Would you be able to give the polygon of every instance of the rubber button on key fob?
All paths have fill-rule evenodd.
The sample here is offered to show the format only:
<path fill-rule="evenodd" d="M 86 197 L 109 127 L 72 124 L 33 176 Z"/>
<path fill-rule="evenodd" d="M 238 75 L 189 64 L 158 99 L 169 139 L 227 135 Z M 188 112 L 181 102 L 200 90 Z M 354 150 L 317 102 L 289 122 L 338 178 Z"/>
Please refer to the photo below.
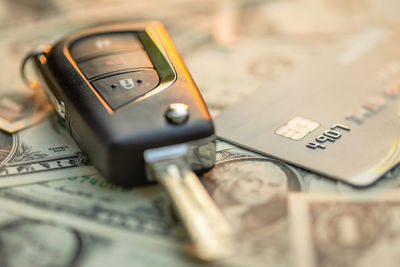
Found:
<path fill-rule="evenodd" d="M 94 59 L 87 60 L 78 64 L 84 75 L 89 79 L 91 79 L 97 76 L 113 72 L 121 71 L 130 69 L 147 68 L 154 68 L 147 54 L 144 50 L 139 50 L 133 52 L 103 56 L 94 58 Z"/>
<path fill-rule="evenodd" d="M 143 71 L 138 71 L 115 75 L 97 80 L 91 83 L 94 87 L 100 94 L 111 108 L 115 110 L 123 105 L 128 103 L 145 94 L 155 88 L 159 83 L 159 78 L 157 72 L 154 70 L 141 70 Z"/>
<path fill-rule="evenodd" d="M 83 38 L 78 40 L 73 43 L 70 49 L 72 57 L 78 62 L 98 55 L 103 55 L 106 53 L 113 53 L 118 52 L 122 50 L 140 50 L 144 48 L 134 33 L 110 33 L 108 34 L 100 34 Z"/>

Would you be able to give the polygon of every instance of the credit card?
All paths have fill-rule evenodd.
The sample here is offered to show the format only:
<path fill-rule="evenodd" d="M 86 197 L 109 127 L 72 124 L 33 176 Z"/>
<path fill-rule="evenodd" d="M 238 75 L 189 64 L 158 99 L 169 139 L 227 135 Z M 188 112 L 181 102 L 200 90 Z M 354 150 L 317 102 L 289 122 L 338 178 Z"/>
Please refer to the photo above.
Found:
<path fill-rule="evenodd" d="M 329 53 L 316 56 L 286 75 L 242 102 L 222 112 L 215 120 L 218 137 L 263 154 L 276 158 L 331 178 L 338 179 L 359 186 L 366 186 L 371 184 L 400 161 L 400 32 L 396 29 L 380 26 L 371 26 L 355 34 Z"/>

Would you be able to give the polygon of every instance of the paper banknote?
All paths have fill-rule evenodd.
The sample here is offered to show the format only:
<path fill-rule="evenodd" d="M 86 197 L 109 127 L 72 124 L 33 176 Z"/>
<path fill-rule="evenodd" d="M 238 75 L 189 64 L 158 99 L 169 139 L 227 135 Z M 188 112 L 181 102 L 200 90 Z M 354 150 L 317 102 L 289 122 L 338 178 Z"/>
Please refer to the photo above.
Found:
<path fill-rule="evenodd" d="M 316 195 L 296 194 L 290 197 L 290 217 L 292 233 L 293 246 L 296 252 L 295 262 L 297 266 L 305 266 L 309 267 L 318 266 L 341 266 L 345 267 L 370 266 L 399 266 L 400 260 L 398 250 L 400 239 L 400 198 L 398 194 L 383 194 L 373 197 L 364 197 L 328 195 Z"/>
<path fill-rule="evenodd" d="M 69 177 L 76 175 L 80 175 L 96 173 L 96 170 L 88 162 L 57 117 L 54 114 L 46 120 L 34 126 L 11 135 L 0 131 L 0 187 L 6 187 L 20 184 L 31 183 Z"/>
<path fill-rule="evenodd" d="M 126 235 L 133 234 L 131 235 L 147 236 L 151 239 L 157 239 L 157 236 L 163 242 L 168 242 L 168 237 L 178 239 L 182 236 L 180 232 L 181 230 L 177 228 L 175 215 L 172 212 L 172 208 L 159 186 L 151 186 L 139 188 L 126 188 L 118 187 L 108 182 L 99 175 L 73 177 L 63 180 L 10 188 L 0 190 L 0 195 L 5 198 L 14 200 L 36 208 L 63 216 L 65 223 L 71 221 L 72 225 L 77 220 L 85 220 L 93 224 L 96 224 L 105 229 L 109 228 Z"/>
<path fill-rule="evenodd" d="M 0 203 L 0 243 L 2 244 L 0 248 L 0 265 L 6 267 L 29 266 L 76 267 L 127 266 L 186 266 L 189 264 L 196 266 L 196 262 L 188 262 L 187 259 L 179 257 L 172 257 L 163 250 L 158 248 L 156 255 L 151 248 L 153 248 L 138 240 L 124 240 L 111 237 L 106 237 L 94 234 L 92 232 L 83 230 L 78 227 L 71 227 L 66 225 L 62 222 L 49 218 L 39 218 L 30 214 L 23 209 L 19 209 L 15 205 L 11 208 L 4 203 Z"/>
<path fill-rule="evenodd" d="M 12 94 L 8 95 L 6 94 L 0 96 L 0 128 L 10 133 L 13 133 L 20 130 L 35 124 L 43 119 L 48 116 L 52 108 L 46 97 L 40 93 L 33 92 L 30 94 Z"/>
<path fill-rule="evenodd" d="M 46 219 L 55 218 L 64 224 L 97 234 L 106 238 L 114 237 L 130 240 L 143 240 L 158 249 L 169 248 L 170 257 L 180 257 L 184 254 L 176 254 L 177 247 L 181 248 L 187 238 L 172 208 L 172 204 L 159 186 L 150 186 L 131 189 L 114 186 L 98 175 L 73 177 L 63 180 L 10 188 L 0 189 L 0 202 L 7 203 L 7 206 L 24 211 L 38 218 Z M 253 154 L 247 153 L 220 141 L 216 168 L 204 178 L 204 182 L 211 195 L 237 231 L 240 245 L 238 256 L 222 263 L 235 266 L 250 264 L 256 265 L 266 263 L 273 263 L 277 266 L 287 266 L 290 254 L 287 232 L 286 204 L 286 195 L 292 191 L 297 192 L 305 190 L 300 175 L 296 170 L 285 164 Z"/>
<path fill-rule="evenodd" d="M 223 142 L 218 142 L 217 163 L 215 168 L 204 177 L 203 181 L 210 194 L 234 228 L 237 234 L 238 253 L 235 257 L 220 262 L 232 266 L 262 266 L 268 264 L 276 266 L 290 266 L 294 256 L 291 246 L 287 205 L 287 196 L 294 192 L 331 192 L 339 194 L 376 195 L 378 191 L 396 190 L 400 180 L 398 169 L 389 175 L 372 191 L 365 189 L 360 193 L 349 186 L 294 168 L 284 163 L 252 153 Z M 158 185 L 130 189 L 114 186 L 98 175 L 77 176 L 62 180 L 10 188 L 0 189 L 0 201 L 29 213 L 38 218 L 55 218 L 64 224 L 84 230 L 106 238 L 112 237 L 127 240 L 141 240 L 150 244 L 158 249 L 165 250 L 170 257 L 182 257 L 182 246 L 188 238 L 180 224 L 167 197 Z"/>
<path fill-rule="evenodd" d="M 240 246 L 237 256 L 227 262 L 244 266 L 263 266 L 268 265 L 277 266 L 296 266 L 289 227 L 289 222 L 296 224 L 297 220 L 289 221 L 287 206 L 288 197 L 293 193 L 312 194 L 317 192 L 322 193 L 332 193 L 338 196 L 357 196 L 366 198 L 390 192 L 399 192 L 400 173 L 400 166 L 394 169 L 383 177 L 374 187 L 364 188 L 356 188 L 341 182 L 330 180 L 298 168 L 294 168 L 282 162 L 267 158 L 236 147 L 226 143 L 218 142 L 217 164 L 213 170 L 205 176 L 204 182 L 215 202 L 221 209 L 229 221 L 236 230 Z M 333 258 L 338 256 L 332 252 Z"/>

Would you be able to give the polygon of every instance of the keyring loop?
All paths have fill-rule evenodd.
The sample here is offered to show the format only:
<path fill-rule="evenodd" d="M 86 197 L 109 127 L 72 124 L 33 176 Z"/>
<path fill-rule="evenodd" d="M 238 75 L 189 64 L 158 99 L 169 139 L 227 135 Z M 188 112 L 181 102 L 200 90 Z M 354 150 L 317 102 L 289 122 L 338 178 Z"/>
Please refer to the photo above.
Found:
<path fill-rule="evenodd" d="M 20 72 L 21 77 L 24 83 L 30 88 L 34 89 L 38 89 L 39 87 L 39 82 L 36 80 L 32 80 L 27 77 L 26 71 L 26 67 L 28 62 L 35 57 L 37 57 L 46 53 L 51 49 L 51 45 L 42 45 L 30 51 L 24 58 L 21 65 Z"/>

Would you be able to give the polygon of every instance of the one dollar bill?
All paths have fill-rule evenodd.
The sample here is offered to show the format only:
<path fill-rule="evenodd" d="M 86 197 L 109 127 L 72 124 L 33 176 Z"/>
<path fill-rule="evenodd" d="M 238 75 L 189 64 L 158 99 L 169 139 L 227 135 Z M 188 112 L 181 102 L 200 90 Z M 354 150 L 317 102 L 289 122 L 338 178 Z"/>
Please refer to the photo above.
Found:
<path fill-rule="evenodd" d="M 40 123 L 34 126 L 18 132 L 11 135 L 0 131 L 0 187 L 5 187 L 69 177 L 76 175 L 83 175 L 97 172 L 88 162 L 86 158 L 79 149 L 68 133 L 59 119 L 52 115 L 51 117 Z"/>
<path fill-rule="evenodd" d="M 295 194 L 290 197 L 290 216 L 292 243 L 295 253 L 295 260 L 296 266 L 312 267 L 317 266 L 324 267 L 333 266 L 352 267 L 385 266 L 400 266 L 400 257 L 398 251 L 400 243 L 400 196 L 396 194 L 365 195 L 359 196 L 350 195 L 346 196 L 313 194 Z"/>

